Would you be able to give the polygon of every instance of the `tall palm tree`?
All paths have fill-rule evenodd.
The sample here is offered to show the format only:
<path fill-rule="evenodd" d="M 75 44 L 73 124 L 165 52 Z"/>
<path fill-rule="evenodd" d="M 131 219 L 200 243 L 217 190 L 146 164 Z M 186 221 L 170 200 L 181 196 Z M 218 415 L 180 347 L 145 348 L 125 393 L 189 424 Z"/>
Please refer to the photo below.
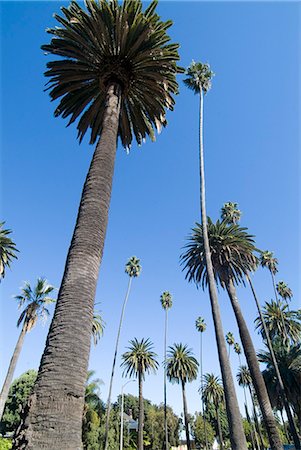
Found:
<path fill-rule="evenodd" d="M 264 321 L 270 336 L 272 340 L 279 338 L 287 345 L 291 342 L 296 344 L 301 341 L 301 310 L 288 310 L 288 305 L 281 302 L 272 301 L 270 302 L 266 302 L 262 310 Z M 257 317 L 255 320 L 256 328 L 264 337 L 265 333 L 262 323 L 261 318 Z"/>
<path fill-rule="evenodd" d="M 26 305 L 18 319 L 17 326 L 18 327 L 22 324 L 21 331 L 14 350 L 0 396 L 0 420 L 2 416 L 12 380 L 17 363 L 23 344 L 26 333 L 28 333 L 36 324 L 39 317 L 44 323 L 49 315 L 49 311 L 46 306 L 47 305 L 56 301 L 49 296 L 54 290 L 55 288 L 49 284 L 45 278 L 38 278 L 34 288 L 31 287 L 29 282 L 25 282 L 23 287 L 21 289 L 21 294 L 14 297 L 18 302 L 20 308 Z"/>
<path fill-rule="evenodd" d="M 189 425 L 186 394 L 185 388 L 186 382 L 191 382 L 197 378 L 198 367 L 198 363 L 191 350 L 187 346 L 180 343 L 169 347 L 169 349 L 165 363 L 168 378 L 170 382 L 180 384 L 182 388 L 183 406 L 184 417 L 186 436 L 187 448 L 190 450 L 191 448 L 189 433 Z"/>
<path fill-rule="evenodd" d="M 292 290 L 289 287 L 284 281 L 279 281 L 276 285 L 276 290 L 280 297 L 288 303 L 288 301 L 290 301 L 293 296 Z"/>
<path fill-rule="evenodd" d="M 273 252 L 267 250 L 265 251 L 261 251 L 260 256 L 260 263 L 263 268 L 267 268 L 270 272 L 272 279 L 273 286 L 275 294 L 275 299 L 278 300 L 278 298 L 275 281 L 275 275 L 278 271 L 278 261 L 276 257 L 275 258 Z"/>
<path fill-rule="evenodd" d="M 217 291 L 212 264 L 207 229 L 207 215 L 206 210 L 205 187 L 204 153 L 203 144 L 203 98 L 210 88 L 213 74 L 208 64 L 193 61 L 186 71 L 187 77 L 184 81 L 185 85 L 195 93 L 199 95 L 200 100 L 199 117 L 199 149 L 200 171 L 200 187 L 201 209 L 201 216 L 204 233 L 205 262 L 208 274 L 208 280 L 209 294 L 215 331 L 219 360 L 225 392 L 226 407 L 230 431 L 230 439 L 233 450 L 245 450 L 247 446 L 235 390 L 230 364 L 228 359 L 218 300 Z"/>
<path fill-rule="evenodd" d="M 7 267 L 10 268 L 10 264 L 13 258 L 17 259 L 16 253 L 18 252 L 16 245 L 8 236 L 12 231 L 9 229 L 3 229 L 5 222 L 0 222 L 0 280 L 5 277 L 5 271 Z"/>
<path fill-rule="evenodd" d="M 234 350 L 237 355 L 238 355 L 239 361 L 239 366 L 241 366 L 241 357 L 240 359 L 241 352 L 241 348 L 240 344 L 236 342 L 235 344 L 234 342 Z"/>
<path fill-rule="evenodd" d="M 221 425 L 219 412 L 220 406 L 224 401 L 224 391 L 222 383 L 219 377 L 211 373 L 204 374 L 204 388 L 203 395 L 205 403 L 213 403 L 215 408 L 217 424 L 219 441 L 220 445 L 220 449 L 223 450 L 224 446 L 223 441 Z"/>
<path fill-rule="evenodd" d="M 122 355 L 122 366 L 125 368 L 124 373 L 126 376 L 138 378 L 139 392 L 139 410 L 138 433 L 138 450 L 143 450 L 143 428 L 144 416 L 143 393 L 143 382 L 146 373 L 155 372 L 159 365 L 156 358 L 157 354 L 152 351 L 153 345 L 149 339 L 143 339 L 139 342 L 136 338 L 130 341 L 130 347 L 127 348 L 130 350 Z"/>
<path fill-rule="evenodd" d="M 128 300 L 131 288 L 132 283 L 132 279 L 137 277 L 140 275 L 141 269 L 140 260 L 136 256 L 132 256 L 127 262 L 125 266 L 125 272 L 129 277 L 127 289 L 125 297 L 122 308 L 117 336 L 112 366 L 111 376 L 107 403 L 106 416 L 105 441 L 104 446 L 105 450 L 107 450 L 108 446 L 109 421 L 110 417 L 111 403 L 111 396 L 114 376 L 119 342 L 122 324 L 124 318 L 125 310 Z"/>
<path fill-rule="evenodd" d="M 234 202 L 228 202 L 223 205 L 223 206 L 221 210 L 221 216 L 222 220 L 223 220 L 230 224 L 237 224 L 240 220 L 241 215 L 241 211 L 238 208 L 238 204 Z"/>
<path fill-rule="evenodd" d="M 204 410 L 203 389 L 203 347 L 202 336 L 205 331 L 207 326 L 204 320 L 205 319 L 200 316 L 196 319 L 195 325 L 197 330 L 200 334 L 200 360 L 199 365 L 200 363 L 201 381 L 201 393 L 202 413 L 203 418 L 204 430 L 205 442 L 206 450 L 208 450 L 208 446 L 207 433 L 206 423 L 204 419 Z"/>
<path fill-rule="evenodd" d="M 165 322 L 164 345 L 164 360 L 166 360 L 167 344 L 167 338 L 168 316 L 168 311 L 172 306 L 172 296 L 169 291 L 165 291 L 161 294 L 160 298 L 161 304 L 163 308 L 165 311 Z M 164 368 L 164 419 L 165 441 L 165 446 L 166 450 L 169 450 L 168 439 L 167 415 L 167 404 L 166 381 L 166 368 Z"/>
<path fill-rule="evenodd" d="M 222 288 L 227 290 L 236 319 L 242 344 L 262 413 L 268 434 L 271 448 L 281 450 L 281 442 L 276 423 L 270 403 L 267 391 L 259 366 L 254 346 L 246 323 L 241 310 L 238 300 L 235 286 L 245 282 L 245 275 L 254 270 L 257 264 L 257 259 L 253 253 L 256 249 L 254 245 L 253 237 L 247 233 L 247 229 L 234 224 L 228 224 L 223 221 L 217 221 L 215 225 L 208 216 L 208 233 L 215 279 L 218 281 Z M 204 288 L 208 281 L 204 253 L 205 252 L 202 226 L 197 223 L 186 247 L 186 251 L 182 257 L 182 261 L 185 265 L 184 270 L 186 269 L 186 277 L 189 281 L 193 281 Z"/>
<path fill-rule="evenodd" d="M 230 358 L 230 353 L 231 345 L 232 347 L 235 343 L 235 339 L 234 336 L 232 332 L 228 332 L 225 337 L 226 339 L 227 344 L 228 342 L 228 355 Z"/>
<path fill-rule="evenodd" d="M 54 115 L 70 119 L 68 125 L 78 120 L 78 136 L 81 142 L 87 130 L 91 131 L 90 144 L 97 143 L 84 186 L 73 236 L 69 250 L 55 313 L 50 330 L 29 409 L 15 447 L 20 448 L 20 443 L 25 441 L 36 448 L 41 448 L 40 440 L 61 448 L 77 449 L 81 447 L 81 425 L 84 402 L 84 389 L 90 349 L 90 339 L 94 297 L 102 255 L 107 225 L 116 150 L 118 137 L 125 148 L 129 150 L 134 137 L 140 145 L 148 135 L 154 140 L 155 136 L 154 129 L 160 130 L 167 123 L 165 117 L 167 109 L 173 110 L 174 101 L 173 96 L 178 90 L 176 74 L 182 71 L 176 64 L 179 59 L 178 44 L 171 43 L 167 31 L 172 24 L 170 20 L 164 22 L 156 12 L 157 0 L 151 2 L 143 11 L 142 0 L 125 0 L 122 4 L 115 0 L 87 0 L 84 8 L 74 1 L 67 7 L 61 7 L 61 15 L 54 14 L 59 25 L 46 30 L 53 37 L 50 43 L 42 46 L 43 51 L 56 57 L 48 63 L 45 75 L 49 78 L 50 99 L 59 101 Z"/>

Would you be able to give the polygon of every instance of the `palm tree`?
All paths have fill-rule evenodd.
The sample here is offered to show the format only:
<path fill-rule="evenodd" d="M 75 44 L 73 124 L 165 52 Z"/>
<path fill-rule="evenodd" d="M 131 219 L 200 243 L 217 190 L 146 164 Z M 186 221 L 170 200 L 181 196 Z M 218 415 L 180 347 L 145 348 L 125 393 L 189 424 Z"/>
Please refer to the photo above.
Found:
<path fill-rule="evenodd" d="M 172 296 L 169 291 L 165 291 L 161 294 L 160 298 L 161 304 L 163 308 L 165 311 L 165 324 L 164 347 L 164 360 L 166 360 L 167 342 L 167 337 L 168 315 L 168 311 L 172 306 Z M 165 446 L 166 450 L 168 450 L 169 447 L 168 442 L 168 438 L 167 415 L 167 406 L 166 383 L 166 368 L 164 368 L 164 419 L 165 441 Z"/>
<path fill-rule="evenodd" d="M 291 342 L 296 344 L 300 342 L 301 338 L 301 310 L 293 311 L 295 310 L 288 310 L 288 305 L 281 302 L 276 302 L 272 300 L 271 302 L 266 302 L 262 311 L 265 324 L 267 328 L 270 337 L 273 341 L 277 338 L 281 339 L 287 346 Z M 264 337 L 265 335 L 263 326 L 260 316 L 255 319 L 256 328 Z"/>
<path fill-rule="evenodd" d="M 98 312 L 94 311 L 92 323 L 92 336 L 95 347 L 96 346 L 99 340 L 103 335 L 104 331 L 105 323 L 102 318 L 102 317 Z"/>
<path fill-rule="evenodd" d="M 111 403 L 111 396 L 116 362 L 121 329 L 124 317 L 126 305 L 127 305 L 132 283 L 132 279 L 137 277 L 140 275 L 141 269 L 140 260 L 136 256 L 132 256 L 127 262 L 125 266 L 125 272 L 129 277 L 127 289 L 125 297 L 123 304 L 120 318 L 118 331 L 116 341 L 115 350 L 113 359 L 111 376 L 107 403 L 106 416 L 105 441 L 104 448 L 107 450 L 108 446 L 109 421 L 110 417 Z"/>
<path fill-rule="evenodd" d="M 275 282 L 275 275 L 278 271 L 278 261 L 276 257 L 275 259 L 273 252 L 267 250 L 265 251 L 261 251 L 260 254 L 260 263 L 263 268 L 267 268 L 270 272 L 272 279 L 273 286 L 276 300 L 278 300 L 277 292 Z"/>
<path fill-rule="evenodd" d="M 288 301 L 290 301 L 293 296 L 293 295 L 292 291 L 284 281 L 280 281 L 276 284 L 276 288 L 278 295 L 279 293 L 280 297 L 288 303 Z"/>
<path fill-rule="evenodd" d="M 223 220 L 230 224 L 237 224 L 240 220 L 241 215 L 241 211 L 238 208 L 238 204 L 234 202 L 228 202 L 223 205 L 223 206 L 221 210 L 221 216 L 222 220 Z"/>
<path fill-rule="evenodd" d="M 100 386 L 104 382 L 98 378 L 94 379 L 91 378 L 95 376 L 95 371 L 91 370 L 88 370 L 87 375 L 87 377 L 85 387 L 85 403 L 86 407 L 85 409 L 91 408 L 99 412 L 103 409 L 103 403 L 101 399 L 100 398 Z"/>
<path fill-rule="evenodd" d="M 174 101 L 173 96 L 178 90 L 176 74 L 183 71 L 176 65 L 179 59 L 178 44 L 172 44 L 166 30 L 173 24 L 169 20 L 164 23 L 156 12 L 157 0 L 151 2 L 143 12 L 142 0 L 131 1 L 125 0 L 122 5 L 116 0 L 87 0 L 84 8 L 74 1 L 67 7 L 61 7 L 61 15 L 54 15 L 59 25 L 46 30 L 53 37 L 50 43 L 42 46 L 43 51 L 55 56 L 55 60 L 48 62 L 45 75 L 49 78 L 50 99 L 59 101 L 54 115 L 70 119 L 68 125 L 78 120 L 78 136 L 81 141 L 89 128 L 91 132 L 90 143 L 97 143 L 84 186 L 73 236 L 67 258 L 56 309 L 33 394 L 37 401 L 31 402 L 26 421 L 31 426 L 22 428 L 19 442 L 26 440 L 40 448 L 39 440 L 48 441 L 60 448 L 79 448 L 81 444 L 81 421 L 84 402 L 84 387 L 89 356 L 93 305 L 106 232 L 117 143 L 118 136 L 123 147 L 129 150 L 134 137 L 140 145 L 148 135 L 154 140 L 155 136 L 154 129 L 160 130 L 167 123 L 165 117 L 167 109 L 173 110 Z M 52 411 L 57 411 L 55 420 Z M 70 366 L 70 361 L 77 363 Z"/>
<path fill-rule="evenodd" d="M 181 384 L 182 389 L 183 405 L 184 417 L 186 436 L 187 448 L 190 450 L 191 449 L 189 433 L 189 425 L 187 405 L 185 386 L 187 382 L 191 382 L 197 378 L 198 367 L 198 363 L 191 350 L 187 346 L 180 343 L 169 347 L 169 349 L 165 363 L 166 370 L 169 381 L 173 383 Z"/>
<path fill-rule="evenodd" d="M 13 353 L 2 389 L 0 396 L 0 420 L 3 413 L 9 390 L 13 377 L 16 366 L 23 344 L 25 336 L 36 324 L 39 317 L 44 323 L 49 315 L 49 311 L 45 305 L 55 302 L 55 300 L 49 296 L 53 292 L 55 288 L 49 284 L 45 278 L 38 278 L 37 281 L 36 286 L 32 289 L 29 282 L 25 282 L 23 287 L 21 289 L 21 295 L 16 295 L 15 298 L 18 302 L 20 308 L 26 305 L 18 319 L 17 326 L 18 328 L 22 323 L 22 328 Z"/>
<path fill-rule="evenodd" d="M 227 290 L 239 329 L 240 337 L 255 389 L 263 416 L 272 449 L 281 449 L 281 442 L 276 423 L 270 403 L 267 391 L 259 366 L 255 349 L 238 301 L 235 285 L 239 285 L 239 283 L 245 283 L 245 275 L 254 270 L 257 264 L 257 259 L 253 253 L 256 249 L 254 245 L 253 237 L 247 233 L 247 229 L 234 224 L 229 225 L 223 221 L 218 220 L 215 225 L 208 217 L 208 233 L 215 278 L 223 288 Z M 185 265 L 184 270 L 187 269 L 186 276 L 189 281 L 193 281 L 204 288 L 208 281 L 204 253 L 205 252 L 202 226 L 197 223 L 189 239 L 189 243 L 186 246 L 186 252 L 182 257 L 182 261 Z"/>
<path fill-rule="evenodd" d="M 217 424 L 219 440 L 220 445 L 220 449 L 223 450 L 224 446 L 223 441 L 221 426 L 219 411 L 220 406 L 224 401 L 224 391 L 222 383 L 220 378 L 211 373 L 204 374 L 204 385 L 203 398 L 206 403 L 213 403 L 215 408 Z"/>
<path fill-rule="evenodd" d="M 234 350 L 237 355 L 238 355 L 239 361 L 239 366 L 241 366 L 241 357 L 240 359 L 241 352 L 241 348 L 240 344 L 236 342 L 235 344 L 234 342 Z"/>
<path fill-rule="evenodd" d="M 197 330 L 200 334 L 200 361 L 201 383 L 201 394 L 202 412 L 204 428 L 205 443 L 206 449 L 207 450 L 208 448 L 207 434 L 206 423 L 204 419 L 204 410 L 203 389 L 203 362 L 202 364 L 203 357 L 203 353 L 202 336 L 203 332 L 205 332 L 207 326 L 203 318 L 199 316 L 196 321 L 195 324 Z"/>
<path fill-rule="evenodd" d="M 204 236 L 205 262 L 208 274 L 209 295 L 210 299 L 215 332 L 219 359 L 225 393 L 226 406 L 230 432 L 230 439 L 233 450 L 237 449 L 242 450 L 248 448 L 245 437 L 234 385 L 230 364 L 228 359 L 218 300 L 217 291 L 212 264 L 207 229 L 207 215 L 206 210 L 205 187 L 204 153 L 203 146 L 203 98 L 210 88 L 213 74 L 208 64 L 193 61 L 186 71 L 187 77 L 184 82 L 188 88 L 193 90 L 195 94 L 199 94 L 200 100 L 199 127 L 199 149 L 200 171 L 200 185 L 201 215 L 204 232 Z"/>
<path fill-rule="evenodd" d="M 122 366 L 124 366 L 124 373 L 126 376 L 138 378 L 139 392 L 139 411 L 138 434 L 138 450 L 143 450 L 143 430 L 144 414 L 143 395 L 142 388 L 146 373 L 155 372 L 159 365 L 156 358 L 157 354 L 152 351 L 153 345 L 149 339 L 143 339 L 139 342 L 136 338 L 130 341 L 130 347 L 127 348 L 130 350 L 122 355 Z"/>
<path fill-rule="evenodd" d="M 0 222 L 0 280 L 5 277 L 5 273 L 6 267 L 10 268 L 10 264 L 13 258 L 17 259 L 16 252 L 18 252 L 16 245 L 8 236 L 12 231 L 8 229 L 3 228 L 5 222 Z"/>
<path fill-rule="evenodd" d="M 231 346 L 235 344 L 235 340 L 234 336 L 232 332 L 228 332 L 225 337 L 226 337 L 226 342 L 227 342 L 229 347 L 228 348 L 228 355 L 230 358 L 230 350 Z"/>

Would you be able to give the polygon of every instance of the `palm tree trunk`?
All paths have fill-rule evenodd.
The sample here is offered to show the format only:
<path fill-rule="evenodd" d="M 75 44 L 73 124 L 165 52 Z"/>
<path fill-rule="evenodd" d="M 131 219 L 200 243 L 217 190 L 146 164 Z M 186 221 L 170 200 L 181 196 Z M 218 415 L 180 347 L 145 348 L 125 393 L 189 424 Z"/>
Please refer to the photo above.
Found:
<path fill-rule="evenodd" d="M 204 163 L 203 140 L 203 93 L 201 85 L 200 87 L 200 116 L 199 139 L 200 143 L 199 147 L 200 163 L 200 182 L 201 210 L 203 233 L 205 256 L 208 278 L 209 293 L 213 318 L 218 352 L 225 395 L 226 406 L 232 450 L 246 450 L 247 446 L 234 385 L 231 369 L 227 353 L 226 344 L 221 319 L 216 287 L 211 258 L 207 227 L 207 220 L 205 194 L 205 180 Z"/>
<path fill-rule="evenodd" d="M 13 449 L 48 450 L 78 450 L 82 448 L 81 435 L 85 385 L 90 348 L 94 300 L 99 269 L 102 257 L 108 218 L 117 142 L 117 136 L 120 110 L 121 88 L 114 83 L 108 87 L 102 134 L 95 150 L 84 186 L 73 236 L 67 258 L 54 316 L 49 332 L 36 383 L 25 412 L 25 419 L 13 445 Z"/>
<path fill-rule="evenodd" d="M 185 428 L 186 436 L 187 450 L 191 450 L 190 440 L 189 433 L 189 424 L 188 417 L 187 404 L 185 388 L 185 383 L 186 382 L 182 381 L 182 388 L 183 406 L 184 416 Z"/>
<path fill-rule="evenodd" d="M 9 392 L 9 389 L 12 382 L 14 373 L 19 356 L 23 345 L 24 338 L 26 334 L 26 322 L 23 322 L 22 329 L 19 336 L 12 356 L 4 383 L 1 391 L 0 398 L 0 420 L 2 417 Z"/>
<path fill-rule="evenodd" d="M 275 299 L 279 307 L 281 318 L 282 323 L 286 340 L 288 344 L 289 342 L 289 338 L 287 332 L 285 323 L 282 311 L 281 310 L 281 304 L 278 296 L 276 287 L 275 278 L 273 272 L 270 270 L 271 275 L 272 279 L 273 287 L 275 295 Z"/>
<path fill-rule="evenodd" d="M 253 416 L 256 429 L 260 439 L 260 446 L 262 450 L 265 450 L 265 447 L 263 438 L 258 419 L 256 410 L 255 401 L 252 390 L 251 386 L 249 386 L 249 391 L 252 403 L 253 409 Z"/>
<path fill-rule="evenodd" d="M 250 285 L 252 292 L 257 308 L 259 315 L 263 328 L 265 337 L 269 350 L 276 375 L 279 385 L 281 398 L 286 411 L 287 416 L 294 443 L 296 450 L 300 450 L 300 441 L 297 430 L 295 422 L 290 408 L 282 378 L 276 358 L 271 340 L 261 309 L 254 287 L 249 275 L 246 276 L 246 277 Z"/>
<path fill-rule="evenodd" d="M 113 382 L 114 375 L 116 362 L 118 349 L 120 334 L 124 316 L 125 310 L 126 305 L 128 300 L 131 287 L 132 279 L 132 277 L 129 277 L 129 280 L 126 295 L 124 300 L 120 319 L 118 331 L 116 341 L 115 351 L 113 360 L 111 376 L 107 404 L 106 416 L 105 439 L 104 449 L 107 450 L 108 446 L 108 441 L 109 425 L 111 405 L 111 397 Z"/>
<path fill-rule="evenodd" d="M 142 382 L 143 382 L 142 378 L 142 374 L 139 370 L 138 374 L 139 394 L 139 413 L 138 432 L 138 450 L 143 450 L 143 432 L 144 412 L 143 396 L 142 387 Z"/>
<path fill-rule="evenodd" d="M 221 425 L 220 420 L 219 408 L 218 405 L 215 405 L 216 410 L 216 414 L 217 424 L 219 440 L 220 446 L 220 450 L 223 450 L 223 441 Z"/>
<path fill-rule="evenodd" d="M 234 312 L 237 322 L 240 336 L 246 358 L 254 386 L 263 416 L 264 421 L 272 450 L 282 450 L 282 446 L 281 441 L 274 416 L 272 410 L 265 383 L 259 367 L 255 349 L 248 329 L 242 313 L 240 307 L 237 297 L 236 290 L 231 279 L 227 282 L 226 287 Z"/>
<path fill-rule="evenodd" d="M 168 441 L 168 436 L 167 417 L 167 391 L 166 393 L 167 388 L 166 377 L 167 377 L 166 372 L 166 366 L 164 369 L 164 419 L 165 439 L 165 449 L 168 450 L 169 446 Z M 167 343 L 167 336 L 168 316 L 168 311 L 166 307 L 165 312 L 165 326 L 164 347 L 164 361 L 166 361 Z"/>
<path fill-rule="evenodd" d="M 205 444 L 206 450 L 208 450 L 208 444 L 207 429 L 204 414 L 204 408 L 203 389 L 203 360 L 202 356 L 203 354 L 202 335 L 204 333 L 200 332 L 200 362 L 201 382 L 201 399 L 202 413 L 204 428 Z"/>
<path fill-rule="evenodd" d="M 290 442 L 289 438 L 288 436 L 286 423 L 285 423 L 283 415 L 283 407 L 281 407 L 280 412 L 282 422 L 284 430 L 284 431 L 288 445 Z"/>

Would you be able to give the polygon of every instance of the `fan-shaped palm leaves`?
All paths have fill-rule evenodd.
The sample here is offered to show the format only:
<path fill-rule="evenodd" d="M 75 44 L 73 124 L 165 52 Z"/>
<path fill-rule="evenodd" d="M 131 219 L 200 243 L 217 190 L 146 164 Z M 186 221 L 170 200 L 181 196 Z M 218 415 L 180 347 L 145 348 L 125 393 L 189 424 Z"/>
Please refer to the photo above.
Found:
<path fill-rule="evenodd" d="M 169 291 L 165 291 L 161 294 L 160 298 L 161 304 L 163 308 L 165 311 L 165 321 L 164 344 L 164 360 L 166 360 L 167 342 L 167 337 L 168 315 L 168 311 L 172 306 L 172 296 Z M 164 370 L 164 419 L 165 441 L 165 446 L 166 450 L 168 450 L 169 447 L 168 442 L 168 438 L 167 415 L 167 403 L 166 380 L 166 367 Z"/>
<path fill-rule="evenodd" d="M 234 202 L 228 202 L 223 205 L 223 206 L 221 210 L 221 216 L 222 220 L 229 224 L 237 224 L 239 221 L 241 216 L 241 212 L 238 208 L 238 204 Z"/>
<path fill-rule="evenodd" d="M 41 46 L 45 52 L 54 56 L 54 61 L 48 61 L 46 74 L 51 100 L 59 100 L 54 115 L 69 119 L 68 123 L 77 122 L 78 136 L 81 141 L 87 131 L 91 130 L 90 143 L 97 143 L 83 190 L 80 206 L 59 294 L 56 312 L 50 330 L 37 381 L 33 394 L 38 401 L 31 402 L 26 423 L 30 424 L 29 429 L 24 426 L 18 438 L 20 442 L 39 439 L 47 440 L 59 448 L 69 447 L 73 449 L 81 447 L 81 421 L 84 402 L 84 387 L 89 356 L 93 306 L 99 269 L 101 261 L 107 225 L 118 135 L 125 149 L 129 149 L 134 137 L 140 145 L 147 135 L 154 139 L 154 130 L 166 125 L 166 110 L 173 108 L 174 96 L 178 90 L 176 75 L 181 71 L 176 64 L 179 59 L 178 44 L 171 43 L 167 31 L 173 23 L 169 20 L 164 22 L 156 12 L 157 1 L 153 1 L 143 10 L 142 1 L 125 0 L 122 4 L 115 0 L 87 0 L 84 7 L 73 0 L 67 8 L 63 6 L 60 14 L 54 14 L 58 26 L 46 30 L 52 36 L 51 43 Z M 53 410 L 58 411 L 55 425 L 53 415 Z M 70 370 L 70 361 L 76 361 Z M 34 420 L 37 415 L 41 420 Z M 65 426 L 67 419 L 70 426 Z"/>
<path fill-rule="evenodd" d="M 206 210 L 205 187 L 204 153 L 203 142 L 203 104 L 204 96 L 211 87 L 211 80 L 214 75 L 210 68 L 209 64 L 205 64 L 193 61 L 186 71 L 187 78 L 184 81 L 185 85 L 199 95 L 200 100 L 199 117 L 199 150 L 200 172 L 200 200 L 202 224 L 204 229 L 204 247 L 205 251 L 204 258 L 206 265 L 208 274 L 209 294 L 214 324 L 219 359 L 223 381 L 225 388 L 226 405 L 230 432 L 230 438 L 233 448 L 245 449 L 246 450 L 247 446 L 237 400 L 231 369 L 227 355 L 226 343 L 225 343 L 216 287 L 212 265 L 207 229 L 207 215 Z"/>
<path fill-rule="evenodd" d="M 165 365 L 168 379 L 173 383 L 181 384 L 182 388 L 183 404 L 184 416 L 186 435 L 187 446 L 188 450 L 191 448 L 190 442 L 189 431 L 189 423 L 188 418 L 186 394 L 185 390 L 185 386 L 187 382 L 191 382 L 197 378 L 198 367 L 198 363 L 193 355 L 192 350 L 187 347 L 189 346 L 181 344 L 175 344 L 169 348 L 167 355 L 167 359 L 165 361 Z"/>
<path fill-rule="evenodd" d="M 115 350 L 113 359 L 111 376 L 107 403 L 106 416 L 105 441 L 104 448 L 107 450 L 108 446 L 109 421 L 110 417 L 111 403 L 111 398 L 114 375 L 118 350 L 120 335 L 126 307 L 131 289 L 132 279 L 136 278 L 140 275 L 142 268 L 141 270 L 140 260 L 136 256 L 132 256 L 127 262 L 125 266 L 125 272 L 129 277 L 128 285 L 125 297 L 123 304 L 122 309 L 116 341 Z"/>
<path fill-rule="evenodd" d="M 215 407 L 217 424 L 219 439 L 220 444 L 220 448 L 223 449 L 223 440 L 221 428 L 220 417 L 219 412 L 220 404 L 224 402 L 224 391 L 222 383 L 220 378 L 211 373 L 212 374 L 208 373 L 204 375 L 203 385 L 204 387 L 203 396 L 205 403 L 213 403 Z"/>
<path fill-rule="evenodd" d="M 22 328 L 16 345 L 14 351 L 2 389 L 0 396 L 0 419 L 2 416 L 5 404 L 16 366 L 23 344 L 26 333 L 30 331 L 36 324 L 39 317 L 45 324 L 50 312 L 46 306 L 56 301 L 49 295 L 54 291 L 55 288 L 49 284 L 45 278 L 38 278 L 35 286 L 33 289 L 29 282 L 25 282 L 24 285 L 21 289 L 21 294 L 14 297 L 18 302 L 19 309 L 25 306 L 17 322 L 17 328 L 22 324 Z"/>
<path fill-rule="evenodd" d="M 276 289 L 281 298 L 287 302 L 293 297 L 293 295 L 292 291 L 287 284 L 283 281 L 279 281 L 276 285 Z"/>
<path fill-rule="evenodd" d="M 16 253 L 18 252 L 16 245 L 10 238 L 11 230 L 2 228 L 6 222 L 0 222 L 0 281 L 5 275 L 5 271 L 7 267 L 10 268 L 10 264 L 13 258 L 17 259 Z"/>
<path fill-rule="evenodd" d="M 92 336 L 94 344 L 96 346 L 99 340 L 103 335 L 105 324 L 105 323 L 102 317 L 99 313 L 95 311 L 93 315 L 92 326 Z"/>
<path fill-rule="evenodd" d="M 232 332 L 228 332 L 225 337 L 226 339 L 226 341 L 229 347 L 228 348 L 228 354 L 230 357 L 230 353 L 231 345 L 232 347 L 235 343 L 235 339 L 234 336 Z"/>
<path fill-rule="evenodd" d="M 255 349 L 246 323 L 241 310 L 236 293 L 235 284 L 245 283 L 244 276 L 256 268 L 257 260 L 253 253 L 256 249 L 254 242 L 253 236 L 249 235 L 246 229 L 234 224 L 229 225 L 218 220 L 215 225 L 208 217 L 208 234 L 211 256 L 215 279 L 219 282 L 221 286 L 227 290 L 238 325 L 241 340 L 253 381 L 254 386 L 259 402 L 268 433 L 270 442 L 272 448 L 280 450 L 281 446 L 280 438 L 264 381 L 260 371 Z M 208 281 L 208 277 L 204 255 L 205 250 L 204 245 L 203 230 L 201 225 L 196 224 L 186 246 L 186 251 L 182 256 L 182 262 L 186 271 L 186 277 L 189 281 L 193 281 L 204 288 Z"/>
<path fill-rule="evenodd" d="M 139 390 L 139 411 L 138 434 L 138 450 L 143 450 L 143 426 L 144 416 L 143 401 L 142 386 L 145 375 L 147 373 L 155 372 L 159 365 L 156 358 L 157 354 L 153 352 L 153 345 L 149 339 L 143 339 L 139 342 L 136 338 L 131 340 L 129 350 L 122 355 L 122 365 L 124 368 L 124 373 L 126 376 L 138 378 Z"/>

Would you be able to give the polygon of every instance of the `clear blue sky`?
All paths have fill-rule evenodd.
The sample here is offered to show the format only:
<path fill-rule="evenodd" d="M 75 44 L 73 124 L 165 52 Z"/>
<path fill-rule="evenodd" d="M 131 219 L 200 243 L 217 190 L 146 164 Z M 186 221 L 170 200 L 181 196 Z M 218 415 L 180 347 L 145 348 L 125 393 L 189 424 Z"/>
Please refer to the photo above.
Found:
<path fill-rule="evenodd" d="M 208 214 L 215 220 L 224 201 L 237 201 L 243 214 L 241 223 L 254 234 L 259 248 L 273 250 L 279 261 L 279 280 L 284 279 L 295 293 L 293 306 L 300 305 L 300 253 L 299 220 L 300 202 L 298 176 L 300 170 L 299 159 L 300 43 L 299 3 L 161 2 L 158 9 L 164 19 L 173 18 L 172 39 L 181 43 L 181 65 L 186 66 L 194 59 L 210 63 L 215 75 L 212 89 L 205 99 L 205 154 Z M 153 341 L 161 362 L 163 358 L 163 333 L 164 315 L 159 300 L 162 290 L 172 291 L 174 304 L 170 314 L 169 345 L 179 341 L 189 344 L 198 356 L 199 337 L 193 326 L 198 315 L 204 316 L 208 326 L 204 338 L 204 371 L 219 373 L 215 340 L 208 296 L 186 282 L 179 266 L 179 256 L 190 229 L 199 218 L 198 136 L 198 98 L 186 89 L 179 76 L 180 91 L 174 112 L 168 114 L 169 125 L 153 144 L 148 142 L 140 148 L 134 146 L 129 156 L 119 145 L 115 174 L 108 230 L 96 297 L 106 323 L 105 335 L 96 348 L 92 347 L 90 366 L 104 382 L 102 397 L 106 400 L 114 346 L 121 307 L 127 284 L 124 266 L 129 256 L 136 255 L 141 259 L 143 269 L 140 277 L 134 280 L 121 337 L 120 353 L 124 351 L 129 339 L 147 337 Z M 2 151 L 2 217 L 13 231 L 13 237 L 21 253 L 1 284 L 1 383 L 6 372 L 18 335 L 16 324 L 19 312 L 13 297 L 25 279 L 34 284 L 37 276 L 45 276 L 54 286 L 59 287 L 74 224 L 83 183 L 93 149 L 85 140 L 79 147 L 75 127 L 65 128 L 66 122 L 53 117 L 54 106 L 43 91 L 45 63 L 49 60 L 40 49 L 40 45 L 49 41 L 44 28 L 54 25 L 53 12 L 58 12 L 62 2 L 2 2 L 2 87 L 1 147 Z M 38 325 L 26 338 L 15 376 L 30 368 L 37 368 L 44 347 L 48 326 Z M 243 310 L 258 349 L 262 346 L 252 324 L 257 314 L 249 290 L 240 289 L 239 294 Z M 161 368 L 156 376 L 146 377 L 144 395 L 156 403 L 163 401 L 163 372 Z M 220 302 L 225 333 L 232 330 L 238 340 L 237 328 L 227 296 L 220 291 Z M 270 299 L 273 294 L 268 272 L 261 270 L 253 277 L 262 302 Z M 168 385 L 168 401 L 178 414 L 182 411 L 180 387 Z M 199 409 L 198 381 L 188 387 L 188 405 L 191 413 Z M 124 382 L 118 368 L 113 389 L 114 400 Z M 239 362 L 233 353 L 231 360 L 235 376 Z M 137 395 L 137 384 L 131 382 L 126 390 Z M 238 389 L 239 397 L 242 406 L 242 392 Z"/>

